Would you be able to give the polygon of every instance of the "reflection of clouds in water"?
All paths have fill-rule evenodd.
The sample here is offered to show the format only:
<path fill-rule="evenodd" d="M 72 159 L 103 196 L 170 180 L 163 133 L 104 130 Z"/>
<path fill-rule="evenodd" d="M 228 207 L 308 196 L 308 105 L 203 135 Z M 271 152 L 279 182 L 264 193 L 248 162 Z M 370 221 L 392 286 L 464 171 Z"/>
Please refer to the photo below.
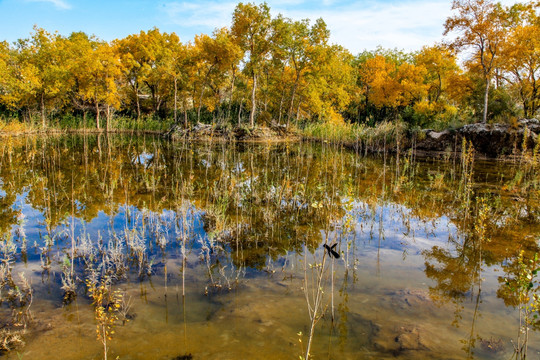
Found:
<path fill-rule="evenodd" d="M 205 159 L 202 159 L 201 162 L 202 166 L 206 168 L 210 168 L 211 167 L 211 163 Z"/>
<path fill-rule="evenodd" d="M 131 231 L 142 232 L 143 220 L 145 224 L 145 235 L 143 240 L 147 243 L 154 241 L 169 249 L 178 245 L 178 234 L 184 234 L 184 220 L 183 213 L 165 209 L 160 213 L 138 208 L 133 206 L 118 205 L 111 215 L 101 210 L 89 222 L 76 217 L 72 224 L 71 217 L 68 213 L 58 224 L 51 229 L 51 233 L 55 246 L 60 250 L 70 243 L 66 239 L 68 233 L 71 234 L 71 226 L 73 226 L 74 234 L 77 241 L 88 240 L 95 245 L 100 238 L 106 244 L 112 237 L 124 237 Z M 15 210 L 20 210 L 24 219 L 24 230 L 29 241 L 29 246 L 44 246 L 44 237 L 47 233 L 46 220 L 42 212 L 34 208 L 26 201 L 27 193 L 17 196 L 16 204 L 19 204 Z M 186 210 L 187 230 L 194 236 L 205 236 L 201 216 L 202 212 L 190 204 Z M 28 254 L 30 259 L 40 257 L 32 252 Z M 12 232 L 14 236 L 18 225 L 12 225 Z M 158 249 L 153 249 L 156 254 Z"/>
<path fill-rule="evenodd" d="M 142 165 L 146 167 L 148 167 L 151 163 L 154 158 L 154 154 L 144 152 L 136 156 L 132 161 L 133 163 Z"/>
<path fill-rule="evenodd" d="M 371 211 L 367 203 L 355 202 L 351 214 L 356 220 L 354 228 L 357 244 L 368 248 L 381 248 L 407 252 L 409 255 L 418 254 L 423 250 L 430 249 L 434 246 L 448 248 L 448 237 L 456 235 L 457 229 L 448 218 L 444 216 L 436 219 L 423 220 L 412 215 L 412 211 L 403 205 L 393 204 L 382 206 L 376 206 L 375 211 Z"/>
<path fill-rule="evenodd" d="M 240 182 L 237 184 L 236 185 L 237 188 L 243 188 L 247 191 L 251 191 L 251 187 L 252 183 L 256 183 L 258 179 L 258 176 L 254 176 L 253 178 L 250 178 L 242 182 Z"/>
<path fill-rule="evenodd" d="M 232 172 L 235 173 L 239 174 L 244 172 L 245 170 L 244 166 L 242 162 L 237 162 L 234 166 Z"/>
<path fill-rule="evenodd" d="M 11 208 L 16 211 L 20 211 L 24 219 L 24 232 L 27 238 L 33 242 L 39 237 L 41 233 L 46 234 L 46 229 L 44 224 L 45 218 L 40 210 L 35 209 L 27 200 L 28 192 L 25 192 L 21 194 L 17 194 L 16 200 Z M 19 225 L 15 224 L 12 227 L 12 234 L 15 235 L 15 231 L 18 226 Z"/>

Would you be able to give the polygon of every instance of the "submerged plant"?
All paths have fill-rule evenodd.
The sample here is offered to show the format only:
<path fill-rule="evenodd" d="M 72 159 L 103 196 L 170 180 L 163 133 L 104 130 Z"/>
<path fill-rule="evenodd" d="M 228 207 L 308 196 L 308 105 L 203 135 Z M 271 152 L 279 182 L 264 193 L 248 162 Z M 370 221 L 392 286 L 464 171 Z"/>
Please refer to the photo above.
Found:
<path fill-rule="evenodd" d="M 69 258 L 65 255 L 62 265 L 62 272 L 61 276 L 62 286 L 61 288 L 64 292 L 63 300 L 65 304 L 69 304 L 76 296 L 77 285 L 75 280 L 71 269 L 72 263 Z"/>
<path fill-rule="evenodd" d="M 2 256 L 0 259 L 0 305 L 7 303 L 11 311 L 11 317 L 4 322 L 0 330 L 0 351 L 9 351 L 24 344 L 22 336 L 23 336 L 32 317 L 30 309 L 33 301 L 33 290 L 29 282 L 23 272 L 19 273 L 20 283 L 16 283 L 12 274 L 16 248 L 11 238 L 9 237 L 0 243 L 0 253 Z"/>

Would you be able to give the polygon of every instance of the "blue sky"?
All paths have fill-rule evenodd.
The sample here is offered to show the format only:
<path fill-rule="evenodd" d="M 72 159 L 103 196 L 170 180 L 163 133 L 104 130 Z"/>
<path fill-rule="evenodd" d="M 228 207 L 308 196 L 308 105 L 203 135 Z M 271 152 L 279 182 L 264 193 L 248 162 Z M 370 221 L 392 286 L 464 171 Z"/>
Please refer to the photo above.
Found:
<path fill-rule="evenodd" d="M 0 40 L 14 41 L 19 38 L 27 38 L 35 24 L 51 32 L 58 31 L 64 36 L 74 31 L 83 31 L 105 40 L 125 37 L 130 34 L 156 27 L 163 31 L 177 33 L 183 42 L 191 41 L 195 34 L 204 33 L 210 34 L 215 27 L 230 26 L 233 11 L 237 1 L 214 1 L 204 0 L 195 2 L 181 1 L 121 0 L 96 0 L 92 1 L 70 0 L 0 0 Z M 322 16 L 331 31 L 331 41 L 345 47 L 355 54 L 365 49 L 371 50 L 380 45 L 386 48 L 397 48 L 411 51 L 442 40 L 443 25 L 445 20 L 451 13 L 451 0 L 422 0 L 390 1 L 386 0 L 352 1 L 323 0 L 316 1 L 294 0 L 267 1 L 273 16 L 279 13 L 296 20 L 307 18 L 314 20 Z"/>

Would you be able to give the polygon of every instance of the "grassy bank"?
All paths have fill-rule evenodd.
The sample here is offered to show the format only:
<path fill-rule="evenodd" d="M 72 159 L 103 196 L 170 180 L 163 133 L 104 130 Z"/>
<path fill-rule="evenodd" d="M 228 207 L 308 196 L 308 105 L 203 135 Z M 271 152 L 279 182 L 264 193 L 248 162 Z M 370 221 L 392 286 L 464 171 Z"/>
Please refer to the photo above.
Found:
<path fill-rule="evenodd" d="M 344 123 L 316 123 L 310 124 L 299 130 L 301 137 L 307 139 L 326 142 L 364 149 L 367 151 L 378 151 L 390 148 L 402 147 L 409 137 L 410 133 L 405 123 L 401 122 L 382 122 L 373 127 L 362 124 L 352 124 Z"/>
<path fill-rule="evenodd" d="M 135 132 L 162 133 L 168 131 L 174 123 L 174 119 L 158 119 L 150 117 L 138 119 L 127 117 L 116 117 L 112 119 L 107 130 L 105 120 L 100 121 L 100 129 L 97 128 L 95 119 L 70 116 L 63 116 L 50 119 L 46 127 L 42 126 L 40 119 L 32 118 L 26 121 L 21 121 L 16 118 L 12 118 L 0 117 L 0 135 L 16 135 L 32 133 L 85 132 L 110 132 L 114 133 L 123 132 Z"/>

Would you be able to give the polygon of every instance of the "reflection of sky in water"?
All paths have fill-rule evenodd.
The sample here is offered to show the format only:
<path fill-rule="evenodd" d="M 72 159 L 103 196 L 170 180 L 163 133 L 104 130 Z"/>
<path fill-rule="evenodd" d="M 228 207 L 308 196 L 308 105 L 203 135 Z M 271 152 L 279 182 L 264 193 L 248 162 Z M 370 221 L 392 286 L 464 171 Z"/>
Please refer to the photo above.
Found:
<path fill-rule="evenodd" d="M 347 246 L 347 242 L 354 241 L 357 250 L 354 256 L 361 266 L 373 266 L 375 261 L 383 263 L 387 269 L 397 269 L 403 267 L 423 269 L 425 260 L 422 252 L 436 246 L 447 250 L 454 256 L 456 251 L 448 239 L 461 239 L 458 230 L 449 218 L 445 217 L 423 220 L 412 214 L 411 210 L 402 205 L 391 203 L 375 207 L 374 211 L 364 202 L 354 201 L 350 214 L 353 220 L 352 231 L 341 239 L 340 249 L 343 255 Z M 178 255 L 184 233 L 184 223 L 182 211 L 186 211 L 186 220 L 191 234 L 186 245 L 189 252 L 200 253 L 202 246 L 210 241 L 208 235 L 203 228 L 202 212 L 193 206 L 189 206 L 178 212 L 166 209 L 159 213 L 130 206 L 118 205 L 112 216 L 100 210 L 97 216 L 88 222 L 75 218 L 74 222 L 68 213 L 61 224 L 52 229 L 52 236 L 57 251 L 65 251 L 72 244 L 70 239 L 72 228 L 76 240 L 86 236 L 95 245 L 99 238 L 106 244 L 114 236 L 125 239 L 126 234 L 136 230 L 138 236 L 143 237 L 141 227 L 144 218 L 145 226 L 143 242 L 149 257 L 159 259 L 165 255 L 170 258 Z M 13 209 L 24 213 L 24 231 L 27 237 L 28 260 L 39 260 L 39 248 L 44 245 L 46 232 L 45 218 L 41 211 L 34 209 L 26 200 L 27 192 L 18 196 Z M 343 217 L 336 225 L 334 231 L 330 233 L 330 242 L 337 240 L 347 218 Z M 492 282 L 496 281 L 496 265 L 483 274 Z M 275 260 L 275 264 L 282 264 L 285 258 L 281 257 Z M 18 225 L 12 227 L 16 240 L 17 229 Z M 321 244 L 317 252 L 320 256 L 323 249 Z M 81 204 L 75 204 L 81 209 Z M 268 249 L 269 256 L 272 249 Z M 325 235 L 321 232 L 323 240 Z M 21 245 L 17 240 L 19 249 Z"/>
<path fill-rule="evenodd" d="M 421 251 L 436 246 L 447 248 L 449 237 L 457 235 L 457 227 L 445 216 L 435 219 L 423 220 L 411 215 L 411 210 L 399 204 L 391 204 L 383 206 L 377 206 L 375 213 L 367 209 L 367 204 L 357 203 L 351 212 L 356 219 L 355 228 L 357 243 L 365 248 L 368 252 L 379 249 L 388 249 L 402 252 L 406 250 L 409 255 L 419 255 Z"/>
<path fill-rule="evenodd" d="M 411 210 L 401 205 L 392 203 L 376 207 L 375 211 L 370 210 L 366 203 L 355 201 L 351 213 L 353 221 L 353 232 L 342 240 L 341 250 L 346 249 L 345 241 L 355 240 L 356 246 L 362 250 L 356 255 L 360 258 L 373 258 L 381 254 L 381 250 L 401 255 L 404 261 L 407 256 L 420 256 L 422 251 L 437 246 L 450 250 L 448 239 L 458 237 L 458 230 L 446 216 L 425 221 L 410 214 Z M 72 230 L 76 239 L 86 236 L 93 242 L 101 238 L 106 244 L 112 236 L 122 237 L 135 229 L 142 237 L 142 223 L 144 218 L 145 226 L 144 242 L 153 256 L 162 251 L 156 244 L 160 244 L 165 251 L 177 248 L 184 233 L 182 213 L 164 209 L 160 214 L 144 209 L 139 209 L 133 206 L 127 207 L 119 205 L 112 216 L 100 210 L 97 216 L 88 222 L 66 215 L 62 222 L 52 230 L 52 237 L 58 249 L 71 244 L 70 237 Z M 29 247 L 37 244 L 40 248 L 44 243 L 44 237 L 47 233 L 43 212 L 33 208 L 26 200 L 27 192 L 18 196 L 13 209 L 24 213 L 24 227 Z M 190 205 L 187 209 L 186 219 L 191 235 L 189 249 L 200 249 L 202 243 L 208 241 L 208 237 L 203 227 L 202 212 Z M 343 217 L 330 237 L 333 241 L 338 237 L 346 218 Z M 84 207 L 77 202 L 76 207 L 80 210 Z M 13 225 L 13 233 L 16 234 L 17 225 Z M 250 186 L 249 180 L 242 184 Z M 29 258 L 33 258 L 30 251 Z"/>
<path fill-rule="evenodd" d="M 154 154 L 144 152 L 135 157 L 135 158 L 133 162 L 136 164 L 138 164 L 148 167 L 154 157 Z"/>
<path fill-rule="evenodd" d="M 89 237 L 94 244 L 100 239 L 106 244 L 113 236 L 122 237 L 134 230 L 142 237 L 142 223 L 145 222 L 144 241 L 151 256 L 163 251 L 157 246 L 152 246 L 157 243 L 163 245 L 163 250 L 167 251 L 179 247 L 180 239 L 184 233 L 184 225 L 183 214 L 168 210 L 164 210 L 160 214 L 145 209 L 141 210 L 133 206 L 127 207 L 119 205 L 112 216 L 100 210 L 95 218 L 88 222 L 75 217 L 74 220 L 68 213 L 58 225 L 51 229 L 51 237 L 57 249 L 61 250 L 71 244 L 71 231 L 77 240 L 83 237 Z M 45 245 L 45 237 L 48 236 L 45 217 L 41 211 L 34 208 L 26 201 L 27 193 L 18 195 L 13 209 L 22 212 L 24 231 L 26 235 L 28 248 L 36 246 L 39 248 Z M 200 211 L 191 206 L 186 209 L 186 219 L 189 229 L 192 238 L 206 240 L 207 236 L 203 229 Z M 28 260 L 39 259 L 39 255 L 37 251 L 28 251 Z M 17 233 L 18 225 L 12 225 L 12 232 L 17 242 L 19 241 Z M 191 241 L 191 248 L 200 248 L 200 242 Z M 81 204 L 77 204 L 78 209 L 82 208 Z"/>

